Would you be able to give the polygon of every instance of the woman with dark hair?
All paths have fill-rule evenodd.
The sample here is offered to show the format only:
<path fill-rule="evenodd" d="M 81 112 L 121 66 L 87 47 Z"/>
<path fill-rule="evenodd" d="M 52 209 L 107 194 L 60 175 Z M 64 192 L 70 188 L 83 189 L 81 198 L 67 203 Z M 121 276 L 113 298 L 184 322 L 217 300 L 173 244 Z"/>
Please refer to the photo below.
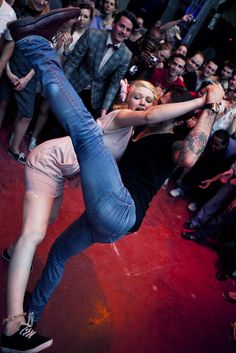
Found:
<path fill-rule="evenodd" d="M 55 48 L 60 56 L 63 63 L 73 49 L 76 43 L 79 39 L 84 33 L 89 26 L 93 18 L 93 9 L 90 4 L 86 3 L 81 3 L 80 6 L 77 2 L 65 0 L 67 1 L 65 2 L 70 4 L 64 7 L 68 7 L 79 6 L 81 11 L 79 18 L 75 20 L 73 19 L 63 24 L 64 25 L 60 28 L 60 32 L 62 32 L 62 35 L 58 37 L 57 41 L 55 45 Z"/>

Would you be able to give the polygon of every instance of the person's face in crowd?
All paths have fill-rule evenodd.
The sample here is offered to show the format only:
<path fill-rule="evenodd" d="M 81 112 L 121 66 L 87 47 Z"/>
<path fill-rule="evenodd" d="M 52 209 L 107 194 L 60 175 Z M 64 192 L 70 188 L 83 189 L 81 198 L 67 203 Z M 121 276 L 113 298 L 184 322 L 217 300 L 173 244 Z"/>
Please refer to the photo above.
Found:
<path fill-rule="evenodd" d="M 196 72 L 202 65 L 204 61 L 204 59 L 201 54 L 196 54 L 189 58 L 188 59 L 186 65 L 186 70 L 189 72 Z"/>
<path fill-rule="evenodd" d="M 142 46 L 142 50 L 147 51 L 151 53 L 155 53 L 159 47 L 160 41 L 162 38 L 160 31 L 157 28 L 156 30 L 152 30 L 145 35 L 143 41 Z"/>
<path fill-rule="evenodd" d="M 233 69 L 226 65 L 222 68 L 220 75 L 221 79 L 226 80 L 227 80 L 232 76 L 233 70 Z"/>
<path fill-rule="evenodd" d="M 130 35 L 133 28 L 133 24 L 132 23 L 127 17 L 123 16 L 122 16 L 118 22 L 113 24 L 111 35 L 113 43 L 118 43 L 122 42 L 127 39 Z"/>
<path fill-rule="evenodd" d="M 176 50 L 176 54 L 180 54 L 186 56 L 187 54 L 188 49 L 187 48 L 185 45 L 180 45 Z"/>
<path fill-rule="evenodd" d="M 103 3 L 103 11 L 106 15 L 111 14 L 113 14 L 116 10 L 117 9 L 116 2 L 115 0 L 104 0 Z"/>
<path fill-rule="evenodd" d="M 215 75 L 218 68 L 218 64 L 217 66 L 213 61 L 208 62 L 204 67 L 203 70 L 202 74 L 203 72 L 203 77 L 207 78 L 213 75 Z"/>
<path fill-rule="evenodd" d="M 134 111 L 141 111 L 146 110 L 153 105 L 155 97 L 154 98 L 154 93 L 149 89 L 145 87 L 135 87 L 132 91 L 132 87 L 131 90 L 131 92 L 128 97 L 127 101 L 128 105 L 128 108 Z"/>
<path fill-rule="evenodd" d="M 31 0 L 29 4 L 31 8 L 35 11 L 39 13 L 45 10 L 45 9 L 48 5 L 50 3 L 46 0 Z"/>
<path fill-rule="evenodd" d="M 140 28 L 142 28 L 144 25 L 144 19 L 141 17 L 137 17 L 137 22 Z"/>
<path fill-rule="evenodd" d="M 217 136 L 215 136 L 213 135 L 210 143 L 210 147 L 212 152 L 215 152 L 223 150 L 227 147 L 227 143 L 223 142 L 222 139 Z"/>
<path fill-rule="evenodd" d="M 158 50 L 156 56 L 159 60 L 161 62 L 166 62 L 171 56 L 171 50 L 166 49 L 160 50 L 162 49 Z"/>
<path fill-rule="evenodd" d="M 136 19 L 139 26 L 138 28 L 133 29 L 132 33 L 133 31 L 133 33 L 142 32 L 144 24 L 144 19 L 141 17 L 137 17 Z"/>
<path fill-rule="evenodd" d="M 173 43 L 174 42 L 176 37 L 176 33 L 174 29 L 170 28 L 165 32 L 166 39 L 169 43 Z"/>
<path fill-rule="evenodd" d="M 170 64 L 169 65 L 169 75 L 173 77 L 176 77 L 180 75 L 183 71 L 186 63 L 182 58 L 174 57 Z"/>
<path fill-rule="evenodd" d="M 235 73 L 229 81 L 229 89 L 233 91 L 236 91 L 236 75 Z"/>
<path fill-rule="evenodd" d="M 91 14 L 89 9 L 81 9 L 81 11 L 78 21 L 76 23 L 76 27 L 80 29 L 84 29 L 87 28 L 91 20 L 90 17 L 91 19 Z"/>

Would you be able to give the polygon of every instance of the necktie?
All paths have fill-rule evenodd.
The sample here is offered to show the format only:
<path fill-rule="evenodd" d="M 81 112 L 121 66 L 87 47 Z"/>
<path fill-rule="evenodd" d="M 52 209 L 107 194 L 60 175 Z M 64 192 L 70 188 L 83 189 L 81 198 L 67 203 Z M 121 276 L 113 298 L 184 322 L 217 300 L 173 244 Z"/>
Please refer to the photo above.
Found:
<path fill-rule="evenodd" d="M 115 44 L 109 43 L 108 45 L 107 43 L 107 48 L 112 48 L 114 50 L 120 49 L 118 48 L 120 47 Z"/>

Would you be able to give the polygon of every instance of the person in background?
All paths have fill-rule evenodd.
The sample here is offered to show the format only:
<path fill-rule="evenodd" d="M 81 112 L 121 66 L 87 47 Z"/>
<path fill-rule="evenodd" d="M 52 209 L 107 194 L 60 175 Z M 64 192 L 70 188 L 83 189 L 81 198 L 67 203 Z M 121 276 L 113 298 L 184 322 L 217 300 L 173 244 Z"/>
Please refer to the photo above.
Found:
<path fill-rule="evenodd" d="M 192 14 L 186 14 L 180 19 L 171 21 L 161 25 L 159 27 L 162 33 L 163 38 L 164 40 L 169 42 L 176 48 L 179 44 L 182 39 L 181 34 L 181 25 L 186 24 L 188 24 L 192 22 L 194 18 Z"/>
<path fill-rule="evenodd" d="M 34 71 L 29 65 L 27 61 L 19 50 L 15 47 L 13 54 L 10 59 L 7 69 L 7 75 L 13 87 L 14 96 L 17 104 L 17 114 L 9 142 L 8 154 L 20 163 L 25 164 L 26 160 L 26 157 L 24 153 L 20 151 L 20 146 L 23 139 L 33 117 L 35 105 L 37 81 Z M 25 2 L 19 1 L 13 3 L 17 18 L 21 18 L 27 16 L 38 17 L 49 11 L 49 5 L 48 0 L 29 0 Z"/>
<path fill-rule="evenodd" d="M 229 100 L 233 102 L 236 102 L 236 71 L 234 71 L 231 78 L 229 80 L 228 84 L 228 88 L 225 92 L 225 99 Z"/>
<path fill-rule="evenodd" d="M 16 16 L 15 12 L 11 6 L 4 0 L 0 0 L 0 78 L 1 78 L 3 71 L 13 52 L 14 48 L 14 43 L 7 28 L 7 23 L 16 20 Z"/>
<path fill-rule="evenodd" d="M 142 51 L 146 51 L 154 54 L 159 47 L 162 41 L 162 36 L 160 30 L 156 27 L 151 27 L 151 28 L 147 30 L 143 36 L 138 40 L 134 42 L 130 42 L 128 38 L 125 42 L 132 52 L 134 57 L 141 55 Z"/>
<path fill-rule="evenodd" d="M 164 93 L 169 87 L 174 86 L 180 86 L 185 87 L 184 84 L 183 80 L 180 78 L 182 73 L 184 70 L 186 63 L 186 57 L 180 54 L 176 54 L 171 57 L 171 58 L 168 64 L 168 67 L 166 68 L 155 69 L 152 76 L 151 77 L 150 81 L 155 87 L 159 87 Z"/>
<path fill-rule="evenodd" d="M 197 71 L 204 63 L 204 56 L 202 52 L 198 51 L 191 56 L 187 58 L 187 60 L 184 72 L 182 73 L 182 77 L 184 81 L 184 83 L 187 89 L 194 92 L 196 91 L 197 83 Z"/>
<path fill-rule="evenodd" d="M 194 196 L 201 204 L 205 203 L 206 191 L 200 193 L 199 186 L 203 182 L 228 169 L 235 160 L 236 158 L 236 145 L 233 140 L 229 135 L 227 131 L 223 130 L 217 130 L 211 137 L 208 142 L 207 146 L 204 152 L 201 157 L 194 166 L 190 169 L 186 170 L 183 177 L 178 180 L 178 187 L 170 190 L 169 194 L 174 198 L 189 195 Z M 208 190 L 208 194 L 211 189 Z"/>
<path fill-rule="evenodd" d="M 78 19 L 72 19 L 67 22 L 63 24 L 59 30 L 63 35 L 58 36 L 54 46 L 60 58 L 62 64 L 73 49 L 76 43 L 88 27 L 93 17 L 93 9 L 89 3 L 82 3 L 79 5 L 78 1 L 70 0 L 62 0 L 62 8 L 75 7 L 79 7 L 81 11 L 80 15 Z M 31 138 L 28 149 L 31 151 L 37 146 L 40 135 L 46 123 L 50 111 L 50 107 L 46 98 L 39 95 L 36 106 L 35 119 L 35 123 L 33 129 Z"/>
<path fill-rule="evenodd" d="M 130 36 L 128 40 L 127 41 L 137 42 L 136 41 L 138 40 L 145 34 L 146 30 L 144 24 L 144 18 L 139 16 L 137 16 L 137 21 L 139 25 L 139 28 L 136 29 L 132 31 Z"/>
<path fill-rule="evenodd" d="M 142 48 L 143 50 L 140 55 L 135 56 L 131 61 L 131 63 L 126 75 L 126 78 L 130 81 L 137 79 L 144 79 L 149 81 L 155 69 L 159 68 L 163 68 L 165 63 L 169 60 L 172 54 L 173 48 L 171 44 L 165 42 L 157 46 L 152 49 L 149 45 L 149 39 L 143 41 Z"/>
<path fill-rule="evenodd" d="M 181 44 L 176 48 L 175 52 L 176 54 L 180 54 L 184 56 L 187 56 L 188 52 L 188 48 L 186 44 Z"/>
<path fill-rule="evenodd" d="M 144 19 L 138 15 L 137 20 L 139 27 L 135 29 L 133 29 L 129 37 L 125 42 L 125 43 L 132 53 L 135 54 L 138 49 L 138 45 L 139 46 L 141 41 L 147 30 L 146 29 L 144 26 Z"/>
<path fill-rule="evenodd" d="M 227 90 L 229 85 L 229 81 L 232 76 L 235 69 L 236 68 L 234 64 L 230 63 L 225 63 L 221 69 L 219 75 L 212 76 L 211 79 L 214 82 L 219 82 L 225 90 Z"/>
<path fill-rule="evenodd" d="M 196 88 L 195 90 L 197 91 L 201 89 L 202 85 L 203 84 L 207 82 L 212 82 L 212 81 L 211 77 L 216 74 L 217 71 L 219 66 L 220 65 L 218 60 L 215 58 L 213 59 L 212 59 L 206 63 L 204 65 L 202 69 L 201 70 L 197 70 L 197 81 Z"/>
<path fill-rule="evenodd" d="M 91 113 L 92 111 L 95 118 L 104 116 L 110 108 L 119 89 L 120 81 L 124 76 L 128 68 L 132 55 L 124 43 L 129 36 L 133 28 L 138 26 L 135 15 L 125 10 L 116 15 L 111 31 L 87 30 L 76 44 L 73 50 L 67 59 L 64 65 L 64 69 L 65 75 L 81 98 Z"/>
<path fill-rule="evenodd" d="M 14 49 L 14 42 L 7 28 L 7 23 L 16 20 L 16 16 L 15 12 L 9 4 L 4 0 L 0 0 L 0 128 L 2 125 L 9 102 L 9 98 L 11 89 L 8 82 L 5 72 L 5 68 L 9 60 L 13 53 Z"/>
<path fill-rule="evenodd" d="M 184 223 L 184 228 L 190 230 L 195 230 L 199 229 L 208 223 L 217 213 L 222 206 L 228 203 L 228 204 L 232 201 L 232 197 L 235 196 L 236 186 L 236 163 L 233 163 L 230 169 L 222 173 L 217 174 L 217 175 L 210 179 L 204 180 L 199 186 L 199 188 L 204 189 L 208 188 L 213 182 L 220 180 L 222 184 L 221 185 L 216 193 L 214 193 L 213 197 L 204 204 L 194 217 Z M 187 233 L 185 238 L 190 240 L 194 240 L 194 236 L 196 236 L 195 241 L 199 235 L 194 233 Z M 198 238 L 201 238 L 200 233 Z"/>
<path fill-rule="evenodd" d="M 107 30 L 112 30 L 112 27 L 114 19 L 115 14 L 118 12 L 118 0 L 102 0 L 101 5 L 101 14 L 94 17 L 90 25 L 91 30 L 92 29 Z"/>

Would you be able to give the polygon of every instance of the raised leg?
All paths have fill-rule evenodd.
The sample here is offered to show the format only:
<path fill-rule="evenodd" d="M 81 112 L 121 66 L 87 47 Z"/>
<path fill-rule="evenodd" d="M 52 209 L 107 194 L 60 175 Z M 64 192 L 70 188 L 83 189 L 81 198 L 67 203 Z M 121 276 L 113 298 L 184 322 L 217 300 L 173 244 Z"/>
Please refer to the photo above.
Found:
<path fill-rule="evenodd" d="M 16 43 L 29 60 L 31 64 L 39 76 L 46 96 L 55 115 L 71 137 L 74 148 L 80 165 L 81 183 L 85 204 L 87 211 L 92 207 L 96 207 L 96 224 L 100 223 L 103 229 L 112 234 L 116 231 L 118 236 L 128 231 L 132 227 L 135 217 L 132 209 L 132 221 L 128 220 L 123 225 L 119 222 L 120 231 L 119 232 L 115 219 L 112 220 L 104 211 L 99 209 L 99 202 L 105 198 L 110 199 L 113 197 L 118 200 L 121 195 L 122 204 L 121 209 L 124 209 L 124 194 L 126 194 L 125 199 L 129 200 L 127 205 L 130 209 L 134 207 L 133 201 L 121 180 L 117 165 L 113 157 L 104 145 L 102 132 L 67 79 L 66 80 L 55 51 L 51 47 L 49 42 L 43 38 L 38 36 L 29 36 Z M 87 212 L 88 217 L 91 212 Z M 119 213 L 119 218 L 123 216 Z M 93 218 L 90 222 L 94 222 Z M 124 210 L 125 215 L 127 210 Z"/>

